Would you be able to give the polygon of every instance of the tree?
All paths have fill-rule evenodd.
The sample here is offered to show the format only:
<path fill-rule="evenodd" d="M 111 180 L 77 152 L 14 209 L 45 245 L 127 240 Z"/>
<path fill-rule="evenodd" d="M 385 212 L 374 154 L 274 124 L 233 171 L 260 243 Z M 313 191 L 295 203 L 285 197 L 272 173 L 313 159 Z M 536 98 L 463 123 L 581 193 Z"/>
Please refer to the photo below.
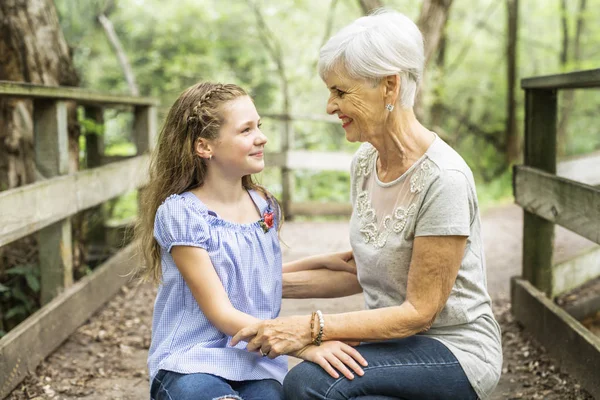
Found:
<path fill-rule="evenodd" d="M 384 6 L 381 0 L 359 0 L 359 4 L 364 14 L 366 15 L 375 10 Z"/>
<path fill-rule="evenodd" d="M 506 164 L 509 165 L 518 159 L 519 154 L 518 135 L 516 113 L 516 101 L 515 94 L 517 61 L 518 15 L 518 0 L 507 0 L 508 31 L 507 40 L 507 101 L 506 99 L 507 112 L 505 133 L 506 135 L 505 144 Z"/>
<path fill-rule="evenodd" d="M 423 36 L 425 59 L 424 70 L 426 70 L 433 55 L 437 53 L 444 33 L 450 10 L 453 0 L 424 0 L 421 9 L 417 24 Z M 421 117 L 423 114 L 423 95 L 426 90 L 426 82 L 423 77 L 420 87 L 419 92 L 415 101 L 415 113 Z"/>
<path fill-rule="evenodd" d="M 63 36 L 55 8 L 52 0 L 2 0 L 0 6 L 0 80 L 23 82 L 45 85 L 78 86 L 79 79 L 72 62 L 68 46 Z M 0 191 L 34 182 L 41 174 L 36 171 L 33 131 L 32 108 L 31 101 L 27 101 L 0 97 Z M 35 247 L 32 238 L 26 238 L 0 249 L 0 278 L 7 264 L 13 260 L 20 263 L 35 262 L 35 253 L 30 250 Z M 73 106 L 69 113 L 69 130 L 70 170 L 76 170 L 78 165 L 79 151 L 78 141 L 79 131 L 77 127 L 75 109 Z"/>
<path fill-rule="evenodd" d="M 569 27 L 567 3 L 566 0 L 560 0 L 560 7 L 562 34 L 562 46 L 560 54 L 560 66 L 564 73 L 567 69 L 578 68 L 581 60 L 581 38 L 584 25 L 584 17 L 587 0 L 580 0 L 577 15 L 574 38 L 569 33 Z M 574 90 L 559 91 L 559 94 L 562 98 L 562 105 L 559 111 L 559 119 L 557 129 L 557 135 L 558 155 L 564 155 L 566 151 L 566 132 L 569 120 L 574 106 L 575 94 Z"/>

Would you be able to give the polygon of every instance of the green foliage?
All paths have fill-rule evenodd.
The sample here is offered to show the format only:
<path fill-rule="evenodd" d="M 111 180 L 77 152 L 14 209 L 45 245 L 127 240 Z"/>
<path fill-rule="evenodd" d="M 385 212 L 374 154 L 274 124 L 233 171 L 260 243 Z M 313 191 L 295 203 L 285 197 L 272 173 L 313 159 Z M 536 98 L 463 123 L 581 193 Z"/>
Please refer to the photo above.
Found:
<path fill-rule="evenodd" d="M 39 269 L 38 265 L 32 264 L 18 265 L 4 271 L 3 282 L 0 282 L 0 337 L 26 318 L 32 313 L 39 308 L 39 304 L 38 300 L 40 291 Z"/>
<path fill-rule="evenodd" d="M 102 28 L 95 19 L 102 10 L 109 17 L 129 59 L 141 93 L 159 98 L 163 104 L 162 115 L 182 90 L 199 80 L 230 81 L 240 84 L 251 92 L 261 114 L 281 112 L 283 105 L 282 84 L 275 61 L 261 40 L 255 17 L 247 1 L 181 0 L 176 3 L 160 0 L 116 0 L 111 8 L 105 10 L 106 1 L 55 0 L 66 37 L 74 51 L 74 57 L 84 86 L 97 90 L 126 93 L 128 89 L 122 70 Z M 491 187 L 506 188 L 507 167 L 504 146 L 506 111 L 506 4 L 495 0 L 478 0 L 474 2 L 454 1 L 446 30 L 446 48 L 443 63 L 433 60 L 427 71 L 423 98 L 427 107 L 440 103 L 445 111 L 436 116 L 426 114 L 422 121 L 449 141 L 470 165 L 479 184 Z M 291 110 L 294 114 L 324 114 L 327 92 L 316 71 L 318 49 L 323 44 L 331 2 L 310 0 L 257 1 L 273 40 L 280 44 L 290 94 Z M 600 17 L 600 8 L 588 3 L 581 39 L 581 60 L 560 66 L 562 36 L 559 2 L 550 5 L 544 0 L 521 2 L 519 33 L 517 78 L 597 67 L 598 56 L 595 41 L 600 33 L 600 25 L 591 23 Z M 600 137 L 596 113 L 600 100 L 600 91 L 578 92 L 567 126 L 565 157 L 600 150 Z M 356 145 L 347 143 L 340 126 L 317 122 L 294 121 L 294 148 L 321 151 L 356 151 Z M 130 111 L 106 110 L 105 139 L 108 154 L 136 154 L 130 138 L 132 119 Z M 347 189 L 341 182 L 327 189 L 318 182 L 338 182 L 337 174 L 297 172 L 296 176 L 297 199 L 343 198 Z M 330 32 L 335 32 L 362 14 L 357 1 L 337 2 Z M 283 127 L 280 122 L 263 118 L 264 129 L 269 139 L 268 150 L 277 152 Z M 409 0 L 385 0 L 385 4 L 417 19 L 422 3 Z M 264 184 L 276 193 L 280 190 L 278 173 L 266 171 L 263 175 Z M 517 88 L 518 129 L 522 140 L 524 109 L 523 92 Z M 570 4 L 566 14 L 571 40 L 575 33 L 576 3 Z M 83 120 L 84 131 L 97 129 L 91 122 Z M 502 197 L 506 190 L 494 189 L 489 192 Z"/>

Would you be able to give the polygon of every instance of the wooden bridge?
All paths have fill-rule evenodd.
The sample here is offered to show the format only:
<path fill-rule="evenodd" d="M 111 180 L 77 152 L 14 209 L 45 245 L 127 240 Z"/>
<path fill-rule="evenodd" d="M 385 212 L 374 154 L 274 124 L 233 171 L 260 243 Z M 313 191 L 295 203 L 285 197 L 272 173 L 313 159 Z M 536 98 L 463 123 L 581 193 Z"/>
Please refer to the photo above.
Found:
<path fill-rule="evenodd" d="M 132 246 L 126 247 L 81 280 L 73 283 L 70 217 L 80 211 L 92 208 L 134 189 L 141 189 L 145 183 L 149 153 L 156 138 L 156 101 L 152 99 L 100 94 L 79 89 L 42 87 L 0 81 L 0 95 L 33 99 L 36 161 L 46 180 L 0 193 L 0 247 L 32 233 L 38 234 L 43 307 L 0 340 L 0 398 L 4 397 L 49 354 L 120 289 L 134 264 L 139 261 Z M 553 303 L 553 297 L 600 274 L 598 258 L 581 259 L 558 267 L 552 265 L 552 238 L 556 222 L 596 242 L 600 242 L 600 201 L 598 188 L 556 177 L 556 89 L 600 86 L 600 70 L 583 72 L 522 81 L 527 94 L 526 154 L 525 166 L 515 167 L 515 199 L 525 210 L 523 277 L 512 281 L 512 299 L 516 316 L 530 330 L 556 355 L 592 394 L 600 395 L 596 374 L 600 367 L 600 339 L 590 334 L 582 325 Z M 89 107 L 127 107 L 134 115 L 133 136 L 138 155 L 124 159 L 106 159 L 94 136 L 86 137 L 88 169 L 78 172 L 68 171 L 66 108 L 68 100 Z M 290 185 L 285 183 L 293 169 L 348 170 L 350 155 L 338 153 L 309 153 L 287 147 L 276 153 L 267 155 L 268 166 L 282 169 L 282 189 L 290 191 Z M 349 211 L 348 206 L 333 205 L 316 207 L 312 204 L 293 203 L 289 192 L 285 195 L 287 211 L 298 215 L 320 213 L 344 214 Z M 558 172 L 570 177 L 569 164 L 564 163 Z M 581 161 L 598 167 L 599 156 Z"/>

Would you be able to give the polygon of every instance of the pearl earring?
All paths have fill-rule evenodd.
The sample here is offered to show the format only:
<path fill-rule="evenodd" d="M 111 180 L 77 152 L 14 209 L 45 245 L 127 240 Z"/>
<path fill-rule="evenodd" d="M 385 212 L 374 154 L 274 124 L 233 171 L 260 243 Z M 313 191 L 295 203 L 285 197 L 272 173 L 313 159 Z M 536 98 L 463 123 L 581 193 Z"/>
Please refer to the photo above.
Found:
<path fill-rule="evenodd" d="M 389 112 L 393 111 L 394 107 L 395 106 L 391 104 L 387 104 L 386 107 L 386 108 Z"/>

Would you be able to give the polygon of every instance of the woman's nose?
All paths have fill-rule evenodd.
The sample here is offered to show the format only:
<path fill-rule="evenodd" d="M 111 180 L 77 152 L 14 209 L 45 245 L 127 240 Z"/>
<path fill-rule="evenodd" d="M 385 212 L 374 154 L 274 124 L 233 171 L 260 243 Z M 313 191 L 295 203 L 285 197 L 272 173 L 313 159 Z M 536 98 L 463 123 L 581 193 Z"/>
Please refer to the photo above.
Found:
<path fill-rule="evenodd" d="M 329 97 L 326 108 L 326 112 L 331 115 L 332 114 L 334 114 L 338 109 L 338 107 L 336 102 L 330 98 Z"/>

